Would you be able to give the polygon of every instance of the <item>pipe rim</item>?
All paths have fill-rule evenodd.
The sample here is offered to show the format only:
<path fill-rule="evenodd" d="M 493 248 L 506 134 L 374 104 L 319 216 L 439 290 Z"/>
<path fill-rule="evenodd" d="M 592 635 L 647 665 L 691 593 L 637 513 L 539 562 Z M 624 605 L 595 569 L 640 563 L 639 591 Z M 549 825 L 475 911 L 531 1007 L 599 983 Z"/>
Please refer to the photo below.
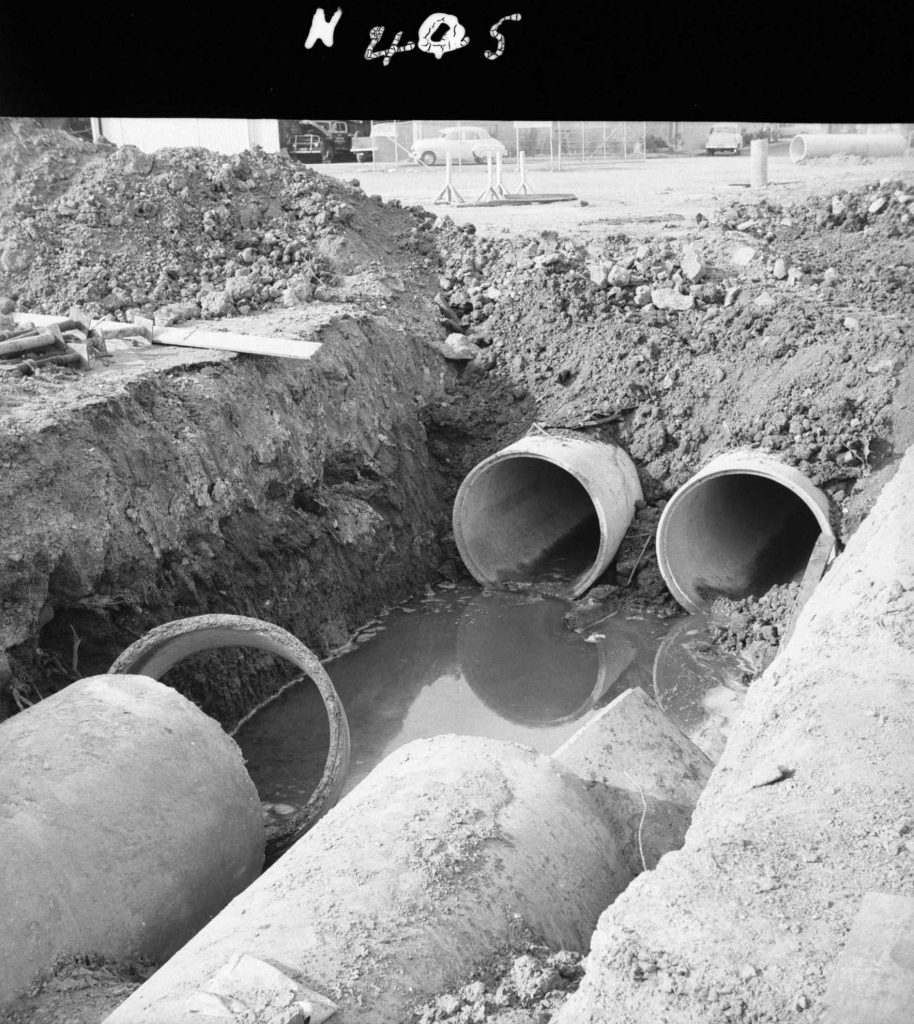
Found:
<path fill-rule="evenodd" d="M 304 808 L 288 820 L 282 836 L 293 833 L 295 838 L 308 829 L 338 801 L 347 776 L 350 760 L 350 733 L 345 710 L 329 676 L 313 652 L 293 635 L 275 624 L 244 616 L 221 614 L 210 614 L 177 620 L 158 626 L 124 650 L 108 670 L 110 674 L 139 674 L 158 680 L 171 668 L 192 654 L 227 647 L 251 647 L 273 653 L 296 665 L 313 680 L 321 695 L 327 712 L 330 730 L 328 755 L 322 777 Z"/>
<path fill-rule="evenodd" d="M 800 498 L 816 519 L 821 531 L 834 539 L 834 534 L 826 509 L 814 498 L 813 493 L 823 494 L 802 474 L 790 466 L 779 464 L 768 468 L 761 466 L 731 466 L 714 469 L 711 463 L 675 492 L 663 510 L 657 528 L 655 548 L 658 565 L 664 580 L 677 602 L 690 613 L 705 612 L 708 606 L 695 603 L 679 586 L 667 557 L 666 548 L 666 533 L 670 517 L 680 501 L 709 481 L 726 476 L 754 475 L 771 481 L 785 487 Z M 806 481 L 806 487 L 799 481 L 791 479 L 784 471 L 791 471 Z M 758 457 L 762 459 L 771 457 L 762 452 Z"/>
<path fill-rule="evenodd" d="M 455 541 L 460 556 L 473 577 L 483 586 L 496 587 L 499 581 L 490 578 L 484 573 L 473 556 L 465 540 L 460 514 L 472 485 L 495 465 L 504 461 L 522 459 L 536 459 L 555 466 L 572 476 L 586 491 L 596 514 L 600 532 L 600 541 L 596 556 L 589 568 L 577 576 L 569 585 L 569 593 L 576 598 L 585 593 L 608 567 L 607 548 L 607 523 L 605 513 L 583 475 L 567 462 L 534 450 L 528 451 L 514 450 L 510 447 L 488 457 L 476 465 L 464 479 L 458 490 L 453 509 L 452 522 Z"/>

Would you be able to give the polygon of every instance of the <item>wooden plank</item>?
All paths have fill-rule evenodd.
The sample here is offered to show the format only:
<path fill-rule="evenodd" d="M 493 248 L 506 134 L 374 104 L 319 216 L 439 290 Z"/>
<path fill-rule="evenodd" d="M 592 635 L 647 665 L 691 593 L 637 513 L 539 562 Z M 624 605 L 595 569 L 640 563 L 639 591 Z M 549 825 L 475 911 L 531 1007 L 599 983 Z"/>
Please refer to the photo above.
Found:
<path fill-rule="evenodd" d="M 253 335 L 202 329 L 164 328 L 156 330 L 152 339 L 154 344 L 245 353 L 296 359 L 308 360 L 322 347 L 318 342 L 284 338 L 271 338 Z"/>
<path fill-rule="evenodd" d="M 785 633 L 780 642 L 782 647 L 792 635 L 801 611 L 811 596 L 822 577 L 835 548 L 835 537 L 822 531 L 819 536 L 810 555 L 797 595 L 794 608 Z"/>
<path fill-rule="evenodd" d="M 868 892 L 864 897 L 825 994 L 822 1024 L 910 1024 L 914 1017 L 914 897 Z"/>

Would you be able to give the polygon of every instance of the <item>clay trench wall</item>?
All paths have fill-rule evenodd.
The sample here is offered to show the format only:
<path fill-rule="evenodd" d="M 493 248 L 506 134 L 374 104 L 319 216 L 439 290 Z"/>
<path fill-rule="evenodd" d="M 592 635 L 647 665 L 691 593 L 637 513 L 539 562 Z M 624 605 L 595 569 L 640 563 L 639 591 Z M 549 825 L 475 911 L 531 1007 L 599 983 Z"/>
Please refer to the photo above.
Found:
<path fill-rule="evenodd" d="M 749 690 L 743 714 L 698 804 L 683 849 L 664 856 L 656 870 L 642 874 L 602 916 L 594 936 L 582 986 L 555 1017 L 554 1024 L 680 1024 L 752 1021 L 756 1024 L 795 1024 L 818 1017 L 824 993 L 865 891 L 914 896 L 914 802 L 910 782 L 914 751 L 914 551 L 910 543 L 914 522 L 914 451 L 911 447 L 873 509 L 805 607 L 791 642 Z"/>
<path fill-rule="evenodd" d="M 62 413 L 15 420 L 0 438 L 0 504 L 4 508 L 0 545 L 0 718 L 14 712 L 13 689 L 35 701 L 34 685 L 43 696 L 79 677 L 105 672 L 119 652 L 150 628 L 170 619 L 209 612 L 230 612 L 268 619 L 288 629 L 322 657 L 383 606 L 406 597 L 437 563 L 439 528 L 446 518 L 417 410 L 441 387 L 442 359 L 400 328 L 352 318 L 322 331 L 323 348 L 311 362 L 242 356 L 173 371 L 143 374 L 73 401 Z M 166 678 L 228 727 L 278 687 L 283 671 L 277 662 L 253 672 L 249 655 L 230 653 L 180 667 Z"/>

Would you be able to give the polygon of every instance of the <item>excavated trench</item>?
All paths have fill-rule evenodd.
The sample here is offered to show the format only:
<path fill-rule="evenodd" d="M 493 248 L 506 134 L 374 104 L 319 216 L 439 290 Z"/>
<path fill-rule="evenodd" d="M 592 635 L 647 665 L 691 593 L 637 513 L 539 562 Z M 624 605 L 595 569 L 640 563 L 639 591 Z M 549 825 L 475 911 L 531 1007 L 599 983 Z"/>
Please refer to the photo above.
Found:
<path fill-rule="evenodd" d="M 573 277 L 574 255 L 544 236 L 539 254 L 551 260 L 534 270 L 541 301 L 528 303 L 530 342 L 515 370 L 509 339 L 524 334 L 509 296 L 491 316 L 491 333 L 474 335 L 481 353 L 499 352 L 498 373 L 446 363 L 428 341 L 441 335 L 440 302 L 424 269 L 405 292 L 395 273 L 378 275 L 370 302 L 328 301 L 319 323 L 308 323 L 300 308 L 221 321 L 230 329 L 319 339 L 322 349 L 310 362 L 157 349 L 124 355 L 86 377 L 0 390 L 7 429 L 0 437 L 0 482 L 6 517 L 0 540 L 0 717 L 9 716 L 83 676 L 105 673 L 122 650 L 162 622 L 210 612 L 267 619 L 290 631 L 324 661 L 351 718 L 353 786 L 397 746 L 457 730 L 554 753 L 629 687 L 644 691 L 715 759 L 742 702 L 740 661 L 709 650 L 703 610 L 715 596 L 741 602 L 802 580 L 811 553 L 834 517 L 811 493 L 759 473 L 727 474 L 693 485 L 708 457 L 732 448 L 775 449 L 817 485 L 833 487 L 870 474 L 869 430 L 890 387 L 872 349 L 873 368 L 842 370 L 842 391 L 817 409 L 813 369 L 830 363 L 794 339 L 785 347 L 752 325 L 759 314 L 701 298 L 720 319 L 743 317 L 753 342 L 721 370 L 730 352 L 712 317 L 696 324 L 684 357 L 677 332 L 656 310 L 601 340 L 591 384 L 575 364 L 583 343 L 564 334 L 604 293 Z M 182 661 L 165 679 L 236 735 L 261 794 L 268 829 L 290 839 L 283 823 L 305 802 L 327 754 L 321 724 L 306 734 L 313 750 L 302 757 L 303 726 L 324 717 L 311 689 L 263 652 Z M 497 459 L 506 445 L 546 434 L 555 441 L 577 421 L 579 433 L 631 454 L 645 491 L 626 495 L 625 523 L 612 529 L 591 480 L 542 459 Z M 739 410 L 753 389 L 737 362 L 784 358 L 783 385 L 759 388 L 761 412 L 777 397 L 788 411 L 779 426 Z M 452 257 L 447 298 L 478 329 L 479 297 L 459 292 L 495 252 L 479 241 L 468 272 Z M 464 495 L 474 514 L 463 542 L 450 503 L 475 466 L 493 457 L 502 468 Z M 434 873 L 441 862 L 418 823 L 417 846 L 408 863 Z M 485 583 L 509 584 L 507 593 L 483 593 L 461 576 L 457 553 Z M 489 506 L 526 509 L 523 518 L 479 526 Z M 558 317 L 561 355 L 534 335 Z M 660 266 L 660 252 L 628 261 L 646 279 Z M 733 756 L 730 786 L 738 786 L 752 765 Z M 701 388 L 729 380 L 722 406 Z M 600 367 L 615 345 L 633 363 Z M 386 260 L 395 247 L 389 238 L 369 254 Z M 373 812 L 383 821 L 385 795 L 374 794 Z M 726 443 L 713 433 L 723 415 L 728 421 Z M 657 380 L 641 379 L 645 359 Z M 878 341 L 892 355 L 894 334 Z M 439 803 L 433 779 L 427 807 Z"/>

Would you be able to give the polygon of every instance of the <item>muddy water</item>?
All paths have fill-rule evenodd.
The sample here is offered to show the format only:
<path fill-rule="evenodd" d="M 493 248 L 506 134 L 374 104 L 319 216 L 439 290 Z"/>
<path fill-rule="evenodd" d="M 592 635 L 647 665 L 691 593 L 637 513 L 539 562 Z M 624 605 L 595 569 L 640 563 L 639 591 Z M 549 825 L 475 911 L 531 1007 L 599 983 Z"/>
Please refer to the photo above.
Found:
<path fill-rule="evenodd" d="M 569 605 L 565 600 L 502 592 L 485 592 L 474 585 L 445 583 L 367 625 L 346 648 L 325 664 L 347 712 L 353 746 L 346 793 L 388 754 L 413 739 L 454 732 L 514 741 L 550 754 L 600 709 L 628 687 L 641 686 L 713 757 L 720 754 L 729 724 L 741 705 L 740 665 L 703 654 L 705 621 L 689 615 L 678 619 L 611 616 L 578 635 L 562 624 Z M 241 726 L 235 735 L 269 816 L 279 818 L 305 803 L 323 772 L 328 740 L 326 717 L 315 687 L 307 679 L 293 684 Z"/>

